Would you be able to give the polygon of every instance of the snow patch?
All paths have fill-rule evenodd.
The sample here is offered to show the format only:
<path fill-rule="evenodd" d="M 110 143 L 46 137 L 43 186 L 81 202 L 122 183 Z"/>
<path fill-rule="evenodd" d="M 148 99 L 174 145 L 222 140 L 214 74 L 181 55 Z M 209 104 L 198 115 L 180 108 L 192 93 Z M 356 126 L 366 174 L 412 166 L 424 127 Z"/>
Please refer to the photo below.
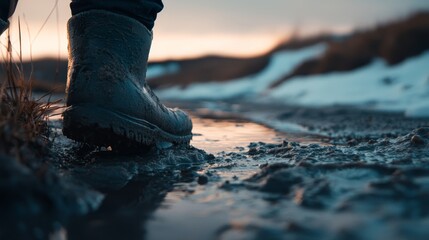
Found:
<path fill-rule="evenodd" d="M 225 82 L 196 83 L 185 88 L 173 87 L 157 91 L 158 96 L 165 99 L 198 100 L 220 100 L 242 98 L 253 101 L 280 102 L 287 104 L 293 104 L 311 106 L 348 105 L 358 106 L 385 111 L 398 111 L 403 112 L 410 117 L 429 117 L 429 51 L 393 66 L 389 66 L 381 59 L 376 59 L 370 64 L 361 68 L 346 72 L 338 72 L 309 76 L 294 77 L 276 88 L 269 90 L 271 84 L 290 73 L 300 64 L 305 61 L 321 55 L 326 50 L 326 44 L 320 44 L 298 50 L 287 50 L 273 54 L 267 67 L 257 74 Z M 150 68 L 148 76 L 153 77 L 179 70 L 179 66 L 154 66 Z"/>
<path fill-rule="evenodd" d="M 180 67 L 179 64 L 175 63 L 169 63 L 167 64 L 161 64 L 153 65 L 149 65 L 147 70 L 146 77 L 148 79 L 160 77 L 168 74 L 172 74 L 176 73 L 180 71 Z"/>
<path fill-rule="evenodd" d="M 226 82 L 214 82 L 198 84 L 194 84 L 186 88 L 174 87 L 157 91 L 158 96 L 164 99 L 176 99 L 191 100 L 195 99 L 216 100 L 244 97 L 251 97 L 263 93 L 272 83 L 293 70 L 297 66 L 304 61 L 318 56 L 324 52 L 326 48 L 326 44 L 320 44 L 298 50 L 289 50 L 278 52 L 272 55 L 269 64 L 265 69 L 258 73 L 253 75 L 244 77 Z"/>
<path fill-rule="evenodd" d="M 393 111 L 404 111 L 409 117 L 418 117 L 429 116 L 429 51 L 421 55 L 408 59 L 402 63 L 394 66 L 388 66 L 383 60 L 376 60 L 371 64 L 359 69 L 347 72 L 326 74 L 303 77 L 296 77 L 286 82 L 277 88 L 271 91 L 269 95 L 271 100 L 281 101 L 285 103 L 315 106 L 322 106 L 338 104 L 348 105 L 369 106 L 375 109 Z"/>

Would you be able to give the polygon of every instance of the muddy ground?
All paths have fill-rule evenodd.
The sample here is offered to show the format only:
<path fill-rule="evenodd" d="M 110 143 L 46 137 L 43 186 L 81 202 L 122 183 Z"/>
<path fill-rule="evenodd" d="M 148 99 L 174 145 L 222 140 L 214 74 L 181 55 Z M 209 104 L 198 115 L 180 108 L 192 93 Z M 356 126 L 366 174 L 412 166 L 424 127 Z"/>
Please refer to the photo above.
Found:
<path fill-rule="evenodd" d="M 345 107 L 311 108 L 222 103 L 201 103 L 184 105 L 195 115 L 194 147 L 176 147 L 168 149 L 152 149 L 137 153 L 120 153 L 106 149 L 98 149 L 72 142 L 61 135 L 61 120 L 51 121 L 52 137 L 51 154 L 32 168 L 10 159 L 1 162 L 2 180 L 0 186 L 2 194 L 0 239 L 7 239 L 399 239 L 427 239 L 429 232 L 429 119 L 409 119 L 398 113 L 383 113 Z"/>

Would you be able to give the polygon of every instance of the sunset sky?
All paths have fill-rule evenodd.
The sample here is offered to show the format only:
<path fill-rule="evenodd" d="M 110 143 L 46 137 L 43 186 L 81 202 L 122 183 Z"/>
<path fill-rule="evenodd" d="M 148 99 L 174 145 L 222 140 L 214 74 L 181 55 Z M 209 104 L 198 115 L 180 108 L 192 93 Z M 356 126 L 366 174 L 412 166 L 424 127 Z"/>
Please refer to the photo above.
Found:
<path fill-rule="evenodd" d="M 210 54 L 224 54 L 240 56 L 245 56 L 258 54 L 268 50 L 283 39 L 287 39 L 293 32 L 305 35 L 323 32 L 348 32 L 354 29 L 371 26 L 408 15 L 419 10 L 429 11 L 429 0 L 325 0 L 321 1 L 309 0 L 170 0 L 164 0 L 165 9 L 158 17 L 154 31 L 154 40 L 151 55 L 151 60 L 157 60 L 188 57 Z M 55 0 L 20 0 L 17 11 L 12 20 L 12 27 L 11 32 L 15 48 L 17 48 L 18 30 L 17 24 L 19 16 L 21 21 L 23 54 L 27 60 L 32 52 L 33 58 L 48 56 L 55 57 L 59 54 L 62 58 L 67 56 L 66 22 L 70 16 L 69 0 L 59 0 L 58 9 L 54 8 Z M 41 27 L 53 9 L 53 13 L 43 28 Z M 2 43 L 5 43 L 5 33 L 2 37 Z"/>

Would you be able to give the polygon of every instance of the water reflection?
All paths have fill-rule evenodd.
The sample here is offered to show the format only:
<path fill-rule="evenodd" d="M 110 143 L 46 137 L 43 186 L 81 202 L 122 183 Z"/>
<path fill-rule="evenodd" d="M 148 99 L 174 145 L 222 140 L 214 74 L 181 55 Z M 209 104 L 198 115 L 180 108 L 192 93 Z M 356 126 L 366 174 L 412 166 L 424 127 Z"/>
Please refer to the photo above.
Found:
<path fill-rule="evenodd" d="M 292 142 L 298 142 L 306 144 L 315 143 L 320 143 L 320 137 L 310 135 L 301 133 L 287 133 L 279 132 L 260 124 L 242 120 L 230 119 L 221 119 L 201 118 L 193 115 L 194 131 L 194 136 L 191 143 L 194 147 L 202 149 L 213 154 L 218 153 L 223 151 L 228 152 L 236 152 L 249 145 L 249 143 L 254 142 L 281 143 L 284 140 Z"/>
<path fill-rule="evenodd" d="M 107 184 L 110 190 L 101 190 L 100 184 L 94 184 L 83 176 L 76 177 L 105 194 L 105 198 L 98 210 L 88 215 L 71 220 L 67 227 L 66 238 L 71 239 L 162 239 L 186 237 L 196 239 L 205 238 L 209 232 L 213 236 L 229 219 L 246 216 L 247 211 L 233 211 L 234 216 L 225 211 L 225 207 L 236 206 L 237 199 L 227 192 L 219 191 L 216 180 L 204 186 L 198 186 L 195 181 L 197 175 L 202 174 L 206 171 L 216 171 L 219 182 L 227 178 L 230 182 L 247 177 L 258 169 L 259 163 L 249 163 L 244 159 L 233 159 L 237 165 L 234 169 L 219 167 L 215 164 L 210 166 L 202 164 L 201 168 L 179 169 L 177 164 L 174 169 L 162 171 L 150 168 L 151 162 L 143 156 L 105 154 L 91 155 L 89 164 L 82 166 L 70 166 L 70 168 L 78 168 L 78 172 L 89 173 L 90 179 Z M 251 142 L 261 142 L 278 143 L 284 140 L 305 143 L 317 142 L 321 140 L 304 134 L 279 132 L 257 123 L 241 120 L 233 116 L 227 116 L 223 111 L 222 116 L 214 115 L 203 117 L 192 115 L 194 126 L 194 137 L 190 145 L 221 157 L 223 152 L 243 152 Z M 131 180 L 127 179 L 124 186 L 116 189 L 112 183 L 118 182 L 119 177 L 136 174 Z M 60 133 L 61 108 L 49 119 L 57 124 L 57 128 Z M 239 201 L 249 200 L 249 195 L 239 195 Z M 64 140 L 63 144 L 71 144 L 70 140 Z M 160 157 L 156 157 L 155 163 L 161 161 Z M 77 157 L 72 152 L 68 157 Z M 185 155 L 175 151 L 174 155 Z M 257 202 L 265 207 L 264 201 Z M 186 221 L 188 215 L 193 221 Z"/>
<path fill-rule="evenodd" d="M 192 114 L 193 128 L 193 138 L 191 142 L 191 145 L 197 148 L 202 149 L 209 153 L 215 154 L 223 151 L 228 152 L 235 152 L 244 147 L 246 147 L 252 142 L 258 142 L 279 143 L 284 140 L 305 143 L 319 143 L 321 139 L 307 134 L 299 133 L 286 133 L 277 131 L 260 124 L 238 119 L 236 115 L 229 115 L 224 112 L 220 113 L 212 110 L 210 114 L 203 117 Z M 50 121 L 58 121 L 62 119 L 61 115 L 64 110 L 63 104 L 59 104 L 54 107 L 58 107 L 51 115 L 49 118 Z"/>
<path fill-rule="evenodd" d="M 280 133 L 261 125 L 254 123 L 242 121 L 234 120 L 202 119 L 204 118 L 193 117 L 194 129 L 194 136 L 191 143 L 194 147 L 199 148 L 211 153 L 217 153 L 223 151 L 237 151 L 239 147 L 246 147 L 251 142 L 263 141 L 266 142 L 278 142 L 285 138 L 285 134 Z"/>

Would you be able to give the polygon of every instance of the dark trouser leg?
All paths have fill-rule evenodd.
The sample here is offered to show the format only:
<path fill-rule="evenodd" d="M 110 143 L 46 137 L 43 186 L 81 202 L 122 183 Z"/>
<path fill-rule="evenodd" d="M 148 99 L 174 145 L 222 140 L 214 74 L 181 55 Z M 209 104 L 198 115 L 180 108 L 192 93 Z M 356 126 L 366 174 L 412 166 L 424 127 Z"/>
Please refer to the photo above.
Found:
<path fill-rule="evenodd" d="M 122 14 L 133 18 L 139 21 L 143 24 L 150 30 L 152 30 L 157 14 L 163 9 L 163 5 L 162 0 L 72 0 L 72 3 L 70 4 L 72 15 L 75 15 L 82 12 L 95 9 L 102 10 L 107 10 L 116 13 Z"/>
<path fill-rule="evenodd" d="M 9 24 L 8 19 L 14 12 L 17 4 L 18 0 L 0 0 L 0 34 L 2 34 L 7 28 Z"/>
<path fill-rule="evenodd" d="M 8 18 L 14 13 L 18 0 L 0 0 L 0 17 L 3 21 L 7 21 Z"/>

